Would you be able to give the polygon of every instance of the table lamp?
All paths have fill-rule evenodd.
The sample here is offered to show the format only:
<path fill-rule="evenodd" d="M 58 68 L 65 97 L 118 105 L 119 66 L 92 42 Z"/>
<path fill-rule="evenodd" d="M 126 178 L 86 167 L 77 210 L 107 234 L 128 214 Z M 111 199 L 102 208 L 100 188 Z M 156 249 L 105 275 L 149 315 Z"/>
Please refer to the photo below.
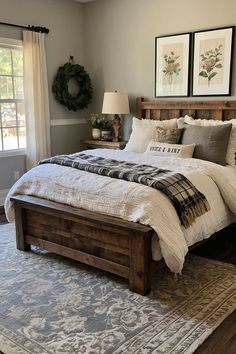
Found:
<path fill-rule="evenodd" d="M 112 114 L 113 116 L 112 127 L 112 131 L 113 141 L 119 141 L 121 140 L 122 130 L 122 124 L 121 119 L 119 115 L 122 114 L 129 114 L 130 112 L 129 107 L 128 94 L 115 91 L 116 92 L 105 92 L 104 95 L 102 111 L 103 114 Z"/>

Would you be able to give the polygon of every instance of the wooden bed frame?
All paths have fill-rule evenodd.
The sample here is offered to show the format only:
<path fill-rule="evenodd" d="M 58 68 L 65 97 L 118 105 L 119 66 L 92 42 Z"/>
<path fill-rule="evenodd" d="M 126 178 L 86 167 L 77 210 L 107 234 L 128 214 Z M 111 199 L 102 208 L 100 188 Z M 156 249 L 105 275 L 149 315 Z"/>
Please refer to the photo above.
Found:
<path fill-rule="evenodd" d="M 153 270 L 163 265 L 164 261 L 156 262 L 151 259 L 151 239 L 154 231 L 149 227 L 137 223 L 125 221 L 120 219 L 88 211 L 30 196 L 20 195 L 10 198 L 14 205 L 16 224 L 16 241 L 18 250 L 29 251 L 31 245 L 39 246 L 47 250 L 79 261 L 92 266 L 112 273 L 128 279 L 130 290 L 145 295 L 151 290 L 151 274 Z M 138 118 L 153 119 L 169 119 L 182 116 L 187 114 L 195 118 L 228 120 L 236 117 L 236 101 L 175 101 L 145 101 L 141 98 L 136 99 L 136 113 Z"/>

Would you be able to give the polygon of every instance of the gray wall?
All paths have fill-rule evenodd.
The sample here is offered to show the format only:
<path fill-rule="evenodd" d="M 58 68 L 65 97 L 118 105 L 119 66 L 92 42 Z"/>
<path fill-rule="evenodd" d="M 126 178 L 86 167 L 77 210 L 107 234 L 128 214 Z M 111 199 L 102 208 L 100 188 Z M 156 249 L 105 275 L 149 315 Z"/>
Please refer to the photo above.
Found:
<path fill-rule="evenodd" d="M 58 104 L 54 99 L 51 90 L 52 82 L 59 66 L 64 64 L 68 60 L 70 55 L 74 55 L 75 60 L 83 65 L 85 64 L 84 55 L 83 11 L 83 5 L 74 1 L 62 0 L 0 0 L 1 22 L 9 22 L 26 25 L 31 24 L 44 26 L 49 28 L 50 32 L 46 37 L 46 48 L 49 88 L 51 119 L 55 119 L 76 118 L 84 116 L 82 112 L 68 112 L 63 106 Z M 16 30 L 9 27 L 0 26 L 0 36 L 21 39 L 22 35 L 21 30 Z"/>
<path fill-rule="evenodd" d="M 91 75 L 95 93 L 94 100 L 91 110 L 95 112 L 101 112 L 103 92 L 115 89 L 128 92 L 130 97 L 132 115 L 135 113 L 135 96 L 144 96 L 149 99 L 154 99 L 154 38 L 159 35 L 185 32 L 231 25 L 235 25 L 236 0 L 197 0 L 164 1 L 160 0 L 99 0 L 82 5 L 71 0 L 0 0 L 1 21 L 12 22 L 23 24 L 37 24 L 49 27 L 51 31 L 46 40 L 49 85 L 51 89 L 51 84 L 58 67 L 68 60 L 69 55 L 73 55 L 80 64 L 84 65 Z M 78 150 L 80 141 L 89 135 L 89 127 L 81 121 L 82 124 L 74 125 L 60 125 L 51 127 L 52 147 L 52 154 L 66 153 Z M 78 118 L 87 116 L 88 112 L 84 111 L 75 113 L 69 112 L 55 101 L 50 90 L 50 108 L 52 120 Z M 0 159 L 0 190 L 6 187 L 5 180 L 9 181 L 9 186 L 13 183 L 14 171 L 10 172 L 6 178 L 7 160 Z M 0 36 L 14 38 L 20 38 L 20 31 L 0 26 Z M 131 128 L 131 119 L 125 118 L 125 138 L 128 138 Z M 236 56 L 234 51 L 234 63 L 232 99 L 236 99 L 235 81 L 234 77 Z"/>
<path fill-rule="evenodd" d="M 130 97 L 132 113 L 135 113 L 134 97 L 143 96 L 149 99 L 154 99 L 154 42 L 155 36 L 177 33 L 190 32 L 197 30 L 227 26 L 236 24 L 236 0 L 227 0 L 223 1 L 217 0 L 181 0 L 177 1 L 149 0 L 100 0 L 86 4 L 84 18 L 85 50 L 86 64 L 92 76 L 95 89 L 94 111 L 101 109 L 103 92 L 115 89 L 128 92 Z M 126 118 L 126 139 L 130 133 L 131 119 Z M 233 75 L 233 87 L 231 99 L 235 98 L 235 69 Z M 234 49 L 234 69 L 236 59 Z"/>
<path fill-rule="evenodd" d="M 73 152 L 77 152 L 79 150 L 80 146 L 80 141 L 85 139 L 89 137 L 91 133 L 90 127 L 86 124 L 82 124 L 78 125 L 74 125 L 56 126 L 51 127 L 51 143 L 53 147 L 52 151 L 52 155 L 62 154 L 69 154 Z"/>
<path fill-rule="evenodd" d="M 49 85 L 51 121 L 60 119 L 67 120 L 80 118 L 87 115 L 86 111 L 70 112 L 63 106 L 57 103 L 52 95 L 51 88 L 53 80 L 59 66 L 68 61 L 70 55 L 74 55 L 75 61 L 85 66 L 84 47 L 83 18 L 83 5 L 73 1 L 67 0 L 0 0 L 1 21 L 25 25 L 31 24 L 44 26 L 49 28 L 50 32 L 46 37 L 47 63 Z M 75 125 L 60 125 L 51 127 L 52 154 L 59 153 L 67 153 L 77 151 L 80 146 L 80 140 L 88 136 L 88 126 L 81 119 L 81 124 Z M 14 158 L 0 158 L 0 190 L 10 187 L 14 182 L 14 171 L 18 169 L 19 165 L 22 161 L 22 157 L 18 156 Z M 22 31 L 18 29 L 14 29 L 10 27 L 0 26 L 0 37 L 7 37 L 11 38 L 22 39 Z M 20 171 L 23 172 L 25 167 L 21 166 Z"/>
<path fill-rule="evenodd" d="M 25 156 L 23 155 L 21 156 L 0 157 L 0 168 L 1 190 L 3 190 L 8 189 L 11 182 L 15 181 L 15 177 L 14 175 L 15 171 L 18 171 L 21 176 L 24 173 L 25 169 Z M 2 166 L 4 166 L 4 171 L 2 171 Z"/>

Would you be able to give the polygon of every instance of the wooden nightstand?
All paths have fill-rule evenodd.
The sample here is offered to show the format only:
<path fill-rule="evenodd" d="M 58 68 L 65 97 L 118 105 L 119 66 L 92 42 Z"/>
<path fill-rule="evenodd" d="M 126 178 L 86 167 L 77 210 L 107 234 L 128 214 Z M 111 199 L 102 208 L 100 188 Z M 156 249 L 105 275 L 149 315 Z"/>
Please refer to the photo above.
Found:
<path fill-rule="evenodd" d="M 96 140 L 89 139 L 81 142 L 81 144 L 89 149 L 102 148 L 110 149 L 121 150 L 125 147 L 127 142 L 125 141 L 119 141 L 119 142 Z"/>

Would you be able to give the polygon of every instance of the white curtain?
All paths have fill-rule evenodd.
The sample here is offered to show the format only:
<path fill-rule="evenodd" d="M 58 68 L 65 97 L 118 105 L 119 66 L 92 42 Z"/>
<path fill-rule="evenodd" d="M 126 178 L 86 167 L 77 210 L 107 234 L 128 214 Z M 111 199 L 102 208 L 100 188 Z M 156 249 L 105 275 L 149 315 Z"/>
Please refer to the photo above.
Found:
<path fill-rule="evenodd" d="M 39 160 L 43 159 L 50 156 L 50 115 L 49 108 L 48 87 L 46 61 L 45 46 L 45 35 L 31 31 L 23 31 L 23 43 L 24 65 L 24 89 L 26 112 L 27 144 L 27 169 L 31 168 L 37 164 Z"/>

